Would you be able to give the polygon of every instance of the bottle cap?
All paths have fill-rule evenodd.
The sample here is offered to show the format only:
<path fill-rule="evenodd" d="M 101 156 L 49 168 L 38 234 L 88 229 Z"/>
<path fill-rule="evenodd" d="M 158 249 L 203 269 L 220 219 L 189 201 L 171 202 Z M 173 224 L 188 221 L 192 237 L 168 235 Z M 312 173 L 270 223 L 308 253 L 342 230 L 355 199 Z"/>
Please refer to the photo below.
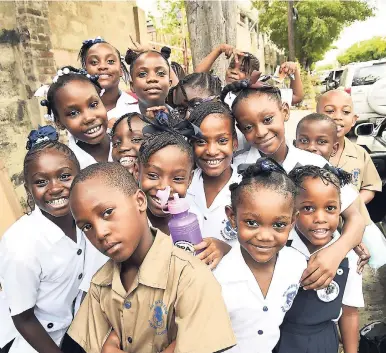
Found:
<path fill-rule="evenodd" d="M 168 204 L 168 209 L 171 214 L 179 214 L 188 211 L 190 207 L 189 208 L 189 204 L 185 198 L 179 198 L 179 196 L 176 192 L 174 195 L 174 200 L 169 201 Z"/>

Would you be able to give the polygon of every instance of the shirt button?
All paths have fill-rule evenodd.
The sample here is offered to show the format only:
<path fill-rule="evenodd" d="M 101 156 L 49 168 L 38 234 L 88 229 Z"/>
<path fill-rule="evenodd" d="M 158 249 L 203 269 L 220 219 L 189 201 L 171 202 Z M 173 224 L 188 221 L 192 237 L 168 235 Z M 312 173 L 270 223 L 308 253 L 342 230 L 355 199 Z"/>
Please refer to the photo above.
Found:
<path fill-rule="evenodd" d="M 132 337 L 128 337 L 128 342 L 131 344 L 133 340 L 132 341 Z"/>
<path fill-rule="evenodd" d="M 258 332 L 259 335 L 262 335 L 263 333 L 262 329 L 261 331 L 260 329 Z"/>
<path fill-rule="evenodd" d="M 131 303 L 129 300 L 127 303 L 126 301 L 124 305 L 126 309 L 130 309 L 131 307 Z"/>
<path fill-rule="evenodd" d="M 207 218 L 208 217 L 204 216 L 204 220 L 207 220 Z"/>
<path fill-rule="evenodd" d="M 81 255 L 82 253 L 82 249 L 78 249 L 77 254 L 77 255 Z"/>
<path fill-rule="evenodd" d="M 52 323 L 48 323 L 47 326 L 48 330 L 49 329 L 53 328 L 54 324 Z"/>
<path fill-rule="evenodd" d="M 268 307 L 266 306 L 264 306 L 263 309 L 264 312 L 267 312 L 268 311 Z"/>
<path fill-rule="evenodd" d="M 80 274 L 79 274 L 78 278 L 79 280 L 82 279 L 83 275 L 82 273 Z"/>

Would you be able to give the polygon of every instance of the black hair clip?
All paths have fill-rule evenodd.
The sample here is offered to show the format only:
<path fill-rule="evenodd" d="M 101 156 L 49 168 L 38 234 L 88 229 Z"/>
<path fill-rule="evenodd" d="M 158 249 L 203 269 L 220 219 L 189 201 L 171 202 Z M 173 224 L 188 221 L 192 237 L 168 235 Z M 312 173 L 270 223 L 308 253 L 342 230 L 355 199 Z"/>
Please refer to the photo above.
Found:
<path fill-rule="evenodd" d="M 28 140 L 26 145 L 26 149 L 29 150 L 41 143 L 48 141 L 54 141 L 52 142 L 58 141 L 58 134 L 56 130 L 53 126 L 50 125 L 42 126 L 39 125 L 37 130 L 33 130 L 30 132 L 28 136 Z"/>
<path fill-rule="evenodd" d="M 49 103 L 47 99 L 45 99 L 41 101 L 40 104 L 40 105 L 44 107 L 48 107 L 49 105 Z"/>
<path fill-rule="evenodd" d="M 98 43 L 105 43 L 105 41 L 102 37 L 98 36 L 98 37 L 92 39 L 88 39 L 83 41 L 83 45 L 88 46 L 88 45 L 92 45 Z"/>
<path fill-rule="evenodd" d="M 348 184 L 352 182 L 352 174 L 349 173 L 340 168 L 335 167 L 329 164 L 327 164 L 322 168 L 330 172 L 336 176 L 339 179 L 341 187 L 342 186 Z"/>

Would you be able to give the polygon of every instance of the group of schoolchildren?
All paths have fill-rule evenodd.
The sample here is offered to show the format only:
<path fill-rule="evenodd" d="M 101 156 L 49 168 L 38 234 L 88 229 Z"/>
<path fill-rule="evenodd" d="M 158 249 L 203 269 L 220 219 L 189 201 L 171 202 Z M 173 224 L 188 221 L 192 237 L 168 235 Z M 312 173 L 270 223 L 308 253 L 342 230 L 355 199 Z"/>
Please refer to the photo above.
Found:
<path fill-rule="evenodd" d="M 355 122 L 352 100 L 344 91 L 331 91 L 321 97 L 315 114 L 308 115 L 299 122 L 294 143 L 285 140 L 285 123 L 291 114 L 288 104 L 282 102 L 280 90 L 261 80 L 258 61 L 252 54 L 240 52 L 225 44 L 217 48 L 196 68 L 195 73 L 179 78 L 172 89 L 172 78 L 177 74 L 169 64 L 167 50 L 128 51 L 125 58 L 129 71 L 115 47 L 99 37 L 84 42 L 80 52 L 81 69 L 68 66 L 59 70 L 41 103 L 58 130 L 67 130 L 69 139 L 68 146 L 58 141 L 58 131 L 49 124 L 29 133 L 24 164 L 24 177 L 29 209 L 3 236 L 0 243 L 1 322 L 0 343 L 1 353 L 47 353 L 76 352 L 98 353 L 141 352 L 209 353 L 218 352 L 268 353 L 339 352 L 338 324 L 345 353 L 357 353 L 359 324 L 358 309 L 364 306 L 361 271 L 369 258 L 361 242 L 365 227 L 371 224 L 365 206 L 381 188 L 381 182 L 368 153 L 345 137 Z M 196 257 L 172 245 L 168 225 L 170 217 L 156 193 L 167 188 L 188 201 L 200 224 L 204 240 L 195 246 Z M 288 62 L 281 65 L 281 72 L 291 76 L 292 103 L 300 102 L 303 94 L 299 70 L 295 63 Z M 232 58 L 223 87 L 219 78 L 207 73 L 221 52 Z M 119 90 L 121 77 L 130 81 L 132 95 Z"/>

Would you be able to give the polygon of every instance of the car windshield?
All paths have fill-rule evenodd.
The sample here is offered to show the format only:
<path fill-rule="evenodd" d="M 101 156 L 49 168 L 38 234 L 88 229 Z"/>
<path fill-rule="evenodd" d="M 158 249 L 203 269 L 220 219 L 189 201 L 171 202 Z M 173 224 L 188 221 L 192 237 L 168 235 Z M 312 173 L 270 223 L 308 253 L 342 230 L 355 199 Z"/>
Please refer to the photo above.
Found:
<path fill-rule="evenodd" d="M 380 79 L 386 76 L 386 61 L 385 63 L 372 65 L 371 66 L 363 67 L 359 68 L 356 72 L 354 76 L 352 86 L 369 85 L 370 85 L 374 83 Z"/>

